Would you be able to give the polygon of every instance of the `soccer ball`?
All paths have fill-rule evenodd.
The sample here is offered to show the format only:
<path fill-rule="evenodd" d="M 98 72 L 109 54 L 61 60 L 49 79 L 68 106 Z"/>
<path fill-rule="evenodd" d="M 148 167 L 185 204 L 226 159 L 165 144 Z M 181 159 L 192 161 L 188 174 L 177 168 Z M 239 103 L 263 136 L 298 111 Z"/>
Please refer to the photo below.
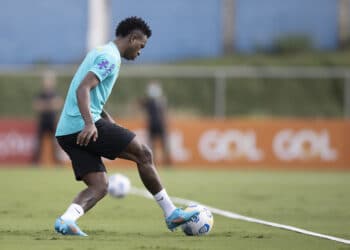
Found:
<path fill-rule="evenodd" d="M 200 236 L 208 234 L 211 230 L 213 226 L 214 221 L 212 213 L 205 207 L 203 205 L 195 204 L 196 205 L 191 205 L 186 208 L 185 211 L 191 211 L 196 210 L 201 212 L 196 216 L 195 216 L 189 221 L 182 225 L 181 227 L 184 233 L 189 236 Z"/>
<path fill-rule="evenodd" d="M 129 178 L 124 175 L 117 173 L 119 174 L 114 174 L 109 177 L 108 193 L 113 197 L 118 198 L 122 198 L 126 196 L 130 190 L 131 186 L 131 184 Z"/>

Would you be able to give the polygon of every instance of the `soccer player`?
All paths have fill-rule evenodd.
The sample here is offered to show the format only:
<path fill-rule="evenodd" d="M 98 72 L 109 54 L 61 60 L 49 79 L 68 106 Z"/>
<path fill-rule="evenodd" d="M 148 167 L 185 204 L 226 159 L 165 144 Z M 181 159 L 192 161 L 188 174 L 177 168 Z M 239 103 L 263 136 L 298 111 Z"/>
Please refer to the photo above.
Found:
<path fill-rule="evenodd" d="M 115 40 L 88 53 L 78 69 L 70 85 L 63 109 L 57 126 L 56 137 L 60 145 L 70 158 L 76 179 L 85 183 L 87 187 L 78 194 L 62 216 L 57 219 L 54 226 L 56 231 L 64 235 L 88 236 L 76 224 L 77 219 L 93 207 L 106 195 L 108 186 L 108 178 L 101 157 L 112 159 L 117 157 L 135 162 L 141 179 L 146 188 L 152 195 L 163 211 L 168 229 L 172 231 L 178 226 L 186 222 L 199 213 L 198 211 L 188 212 L 175 207 L 162 185 L 154 164 L 151 150 L 145 145 L 139 142 L 134 133 L 116 124 L 111 116 L 103 108 L 112 90 L 119 72 L 122 57 L 128 60 L 134 60 L 140 54 L 152 32 L 146 22 L 138 17 L 129 17 L 119 23 L 116 29 L 116 36 Z"/>

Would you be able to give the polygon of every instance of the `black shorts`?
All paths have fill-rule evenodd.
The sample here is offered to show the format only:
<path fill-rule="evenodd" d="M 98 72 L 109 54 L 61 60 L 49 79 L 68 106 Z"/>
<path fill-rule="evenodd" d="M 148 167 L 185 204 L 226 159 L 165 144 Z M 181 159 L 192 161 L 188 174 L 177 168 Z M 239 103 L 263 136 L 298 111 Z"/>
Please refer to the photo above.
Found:
<path fill-rule="evenodd" d="M 103 119 L 99 119 L 95 124 L 98 131 L 98 137 L 95 142 L 91 140 L 87 146 L 81 146 L 75 143 L 79 132 L 73 134 L 56 137 L 59 144 L 68 155 L 70 157 L 74 171 L 76 179 L 81 180 L 84 175 L 93 172 L 106 172 L 106 169 L 102 161 L 101 156 L 110 159 L 115 159 L 122 153 L 135 136 L 135 134 L 127 129 L 111 123 Z"/>

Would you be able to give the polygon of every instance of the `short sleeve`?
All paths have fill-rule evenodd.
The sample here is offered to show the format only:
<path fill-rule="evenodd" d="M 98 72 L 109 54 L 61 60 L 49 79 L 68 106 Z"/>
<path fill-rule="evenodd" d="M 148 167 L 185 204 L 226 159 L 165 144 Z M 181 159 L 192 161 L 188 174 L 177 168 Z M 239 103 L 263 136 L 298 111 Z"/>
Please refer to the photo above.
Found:
<path fill-rule="evenodd" d="M 100 82 L 107 78 L 109 76 L 115 73 L 117 69 L 116 64 L 116 59 L 112 56 L 107 54 L 103 54 L 101 55 L 100 55 L 95 59 L 92 67 L 89 71 L 93 72 L 93 73 L 99 78 Z"/>

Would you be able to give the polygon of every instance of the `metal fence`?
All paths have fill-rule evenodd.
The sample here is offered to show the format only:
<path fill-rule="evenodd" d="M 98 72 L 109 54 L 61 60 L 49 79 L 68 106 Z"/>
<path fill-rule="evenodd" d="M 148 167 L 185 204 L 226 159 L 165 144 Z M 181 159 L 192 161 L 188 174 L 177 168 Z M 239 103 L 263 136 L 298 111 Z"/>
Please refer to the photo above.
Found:
<path fill-rule="evenodd" d="M 215 114 L 217 117 L 221 117 L 225 116 L 225 100 L 226 80 L 229 78 L 258 78 L 281 79 L 295 79 L 299 78 L 308 79 L 342 79 L 344 82 L 344 117 L 350 117 L 350 70 L 346 68 L 307 67 L 264 67 L 242 66 L 217 67 L 201 66 L 152 66 L 139 65 L 135 66 L 129 66 L 122 70 L 121 75 L 127 77 L 160 77 L 164 78 L 169 77 L 175 77 L 179 78 L 184 77 L 188 78 L 211 77 L 215 79 Z"/>
<path fill-rule="evenodd" d="M 225 117 L 225 95 L 227 84 L 227 79 L 231 78 L 248 79 L 258 79 L 256 78 L 267 79 L 339 79 L 343 80 L 344 87 L 343 102 L 344 117 L 350 118 L 350 71 L 348 68 L 336 67 L 274 67 L 242 66 L 184 66 L 162 65 L 124 65 L 120 73 L 120 77 L 131 78 L 208 78 L 212 78 L 215 82 L 215 91 L 214 95 L 215 117 Z M 47 68 L 19 70 L 4 67 L 0 70 L 0 74 L 15 75 L 21 75 L 38 76 L 42 75 L 44 71 L 48 70 Z M 58 76 L 69 76 L 73 75 L 76 67 L 72 66 L 57 67 L 49 68 L 55 70 Z"/>

